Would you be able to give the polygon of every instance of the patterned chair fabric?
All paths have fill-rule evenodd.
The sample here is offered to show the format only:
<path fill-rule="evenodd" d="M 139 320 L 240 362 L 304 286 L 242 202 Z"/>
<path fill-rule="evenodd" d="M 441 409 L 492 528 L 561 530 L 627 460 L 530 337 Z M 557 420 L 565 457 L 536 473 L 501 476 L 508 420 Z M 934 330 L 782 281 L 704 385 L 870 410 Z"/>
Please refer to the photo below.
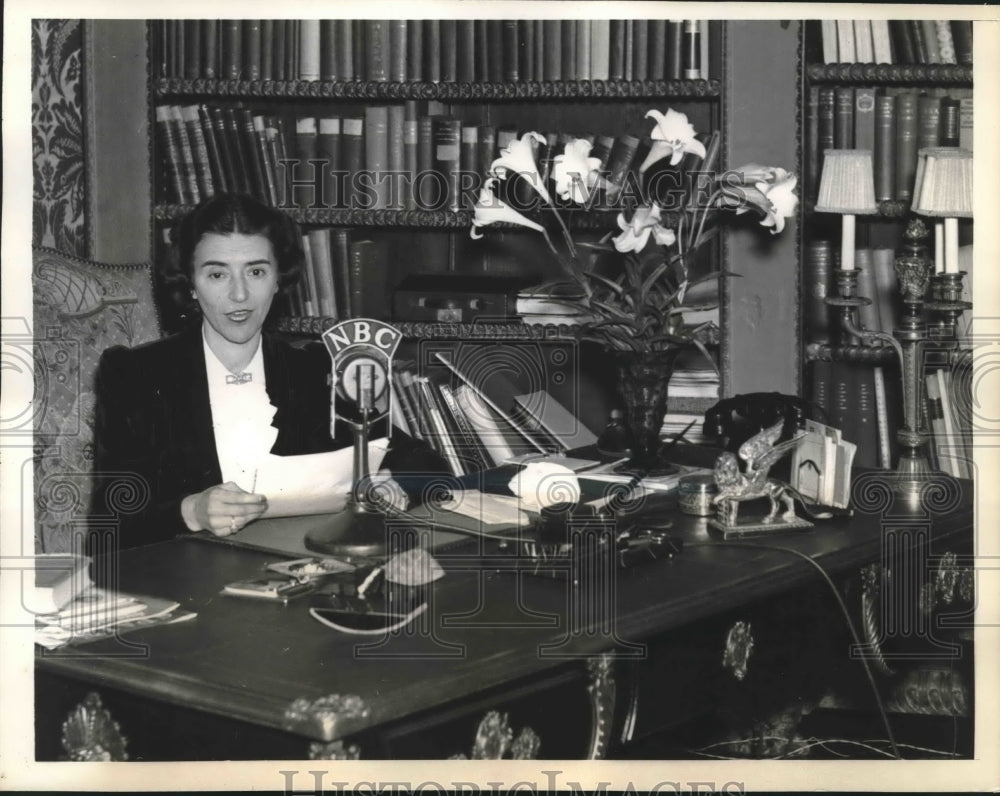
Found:
<path fill-rule="evenodd" d="M 94 378 L 99 357 L 106 348 L 119 344 L 131 347 L 160 337 L 160 325 L 153 297 L 152 274 L 149 263 L 114 265 L 85 260 L 49 248 L 33 248 L 34 370 L 36 405 L 34 413 L 35 543 L 37 552 L 60 552 L 70 550 L 72 528 L 85 520 L 89 507 L 93 458 Z"/>

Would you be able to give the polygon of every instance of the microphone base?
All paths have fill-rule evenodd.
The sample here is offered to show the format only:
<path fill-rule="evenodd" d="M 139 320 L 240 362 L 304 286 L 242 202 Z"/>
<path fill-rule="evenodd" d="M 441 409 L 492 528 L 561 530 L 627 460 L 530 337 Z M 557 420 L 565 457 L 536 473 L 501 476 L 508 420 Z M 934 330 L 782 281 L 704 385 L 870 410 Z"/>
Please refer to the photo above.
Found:
<path fill-rule="evenodd" d="M 386 555 L 386 516 L 378 511 L 371 510 L 359 511 L 349 504 L 347 510 L 334 515 L 324 527 L 314 529 L 306 534 L 305 541 L 306 548 L 317 553 L 339 557 L 351 556 L 356 557 L 377 557 Z"/>

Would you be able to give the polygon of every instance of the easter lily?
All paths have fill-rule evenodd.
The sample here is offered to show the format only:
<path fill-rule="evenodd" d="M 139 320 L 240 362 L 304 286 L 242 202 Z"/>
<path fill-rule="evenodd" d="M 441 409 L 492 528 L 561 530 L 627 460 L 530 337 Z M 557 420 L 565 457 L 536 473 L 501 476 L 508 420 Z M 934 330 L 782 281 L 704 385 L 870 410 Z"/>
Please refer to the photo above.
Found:
<path fill-rule="evenodd" d="M 545 143 L 545 138 L 537 132 L 528 132 L 511 142 L 502 152 L 499 158 L 493 161 L 490 168 L 491 173 L 502 179 L 506 179 L 509 173 L 513 173 L 526 180 L 534 191 L 547 203 L 551 204 L 551 200 L 536 164 L 532 145 L 532 141 L 541 144 Z"/>
<path fill-rule="evenodd" d="M 497 176 L 486 179 L 480 191 L 479 197 L 474 207 L 474 214 L 470 234 L 473 239 L 480 239 L 483 235 L 477 231 L 479 227 L 504 222 L 524 226 L 544 234 L 544 228 L 527 218 L 496 197 L 493 188 L 498 180 Z"/>
<path fill-rule="evenodd" d="M 599 158 L 589 156 L 592 146 L 586 139 L 575 139 L 567 143 L 563 153 L 555 157 L 553 163 L 553 175 L 556 192 L 560 198 L 582 204 L 586 202 L 596 181 L 601 162 Z"/>
<path fill-rule="evenodd" d="M 665 114 L 654 109 L 647 112 L 646 118 L 653 117 L 656 123 L 651 133 L 653 142 L 648 155 L 640 166 L 639 172 L 643 173 L 652 165 L 665 157 L 670 156 L 670 165 L 677 165 L 685 153 L 693 153 L 705 159 L 706 153 L 704 145 L 696 139 L 694 127 L 689 122 L 685 114 L 669 109 Z"/>
<path fill-rule="evenodd" d="M 639 252 L 644 248 L 651 234 L 658 245 L 671 246 L 676 242 L 676 236 L 674 232 L 663 227 L 660 223 L 661 218 L 659 205 L 654 204 L 648 207 L 637 208 L 629 221 L 625 220 L 624 214 L 619 214 L 616 221 L 623 232 L 612 240 L 616 250 L 623 253 L 628 252 Z"/>
<path fill-rule="evenodd" d="M 794 192 L 797 182 L 797 177 L 793 174 L 789 174 L 782 169 L 778 169 L 784 174 L 772 183 L 758 183 L 755 187 L 764 194 L 769 203 L 769 207 L 765 211 L 765 218 L 760 222 L 762 226 L 773 227 L 771 234 L 778 234 L 783 230 L 786 218 L 791 217 L 795 212 L 798 203 L 798 199 Z"/>

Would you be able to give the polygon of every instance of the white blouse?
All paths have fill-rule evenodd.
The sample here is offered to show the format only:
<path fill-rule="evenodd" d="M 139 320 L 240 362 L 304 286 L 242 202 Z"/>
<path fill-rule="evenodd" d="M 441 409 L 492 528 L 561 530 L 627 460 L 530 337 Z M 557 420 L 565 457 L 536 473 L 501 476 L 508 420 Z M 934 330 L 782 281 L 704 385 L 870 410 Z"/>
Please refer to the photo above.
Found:
<path fill-rule="evenodd" d="M 244 373 L 250 378 L 231 373 L 212 351 L 202 333 L 215 443 L 223 483 L 232 481 L 248 492 L 254 490 L 257 468 L 270 457 L 269 453 L 277 437 L 277 429 L 271 425 L 276 408 L 268 399 L 260 341 Z"/>

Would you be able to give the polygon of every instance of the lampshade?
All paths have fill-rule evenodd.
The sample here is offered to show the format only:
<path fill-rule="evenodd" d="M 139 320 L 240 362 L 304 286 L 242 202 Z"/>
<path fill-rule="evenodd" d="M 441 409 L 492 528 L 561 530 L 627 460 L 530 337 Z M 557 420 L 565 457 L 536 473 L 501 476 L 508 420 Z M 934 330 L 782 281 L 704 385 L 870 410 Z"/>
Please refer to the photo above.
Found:
<path fill-rule="evenodd" d="M 845 214 L 872 214 L 878 211 L 875 198 L 872 154 L 871 150 L 849 150 L 827 149 L 824 153 L 823 166 L 816 211 Z"/>
<path fill-rule="evenodd" d="M 972 176 L 973 160 L 971 151 L 955 147 L 934 147 L 919 149 L 912 210 L 918 214 L 931 217 L 964 218 L 972 217 Z"/>

